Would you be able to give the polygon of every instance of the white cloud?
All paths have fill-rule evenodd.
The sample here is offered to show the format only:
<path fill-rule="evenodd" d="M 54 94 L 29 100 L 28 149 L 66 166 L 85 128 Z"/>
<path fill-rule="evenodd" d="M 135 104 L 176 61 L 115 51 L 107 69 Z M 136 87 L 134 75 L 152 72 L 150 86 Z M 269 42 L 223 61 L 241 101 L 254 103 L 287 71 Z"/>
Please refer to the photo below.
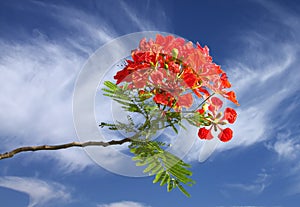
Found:
<path fill-rule="evenodd" d="M 129 201 L 122 201 L 120 202 L 116 202 L 108 204 L 100 204 L 96 206 L 98 207 L 151 207 L 149 206 L 141 203 Z"/>
<path fill-rule="evenodd" d="M 14 190 L 27 194 L 29 197 L 29 202 L 28 207 L 32 207 L 45 206 L 50 203 L 58 204 L 58 202 L 62 203 L 71 201 L 71 195 L 68 191 L 68 189 L 60 184 L 53 182 L 48 182 L 38 179 L 34 178 L 18 177 L 8 176 L 0 177 L 0 186 L 6 188 Z"/>
<path fill-rule="evenodd" d="M 238 66 L 232 72 L 237 90 L 242 99 L 240 100 L 245 103 L 245 107 L 241 106 L 240 116 L 249 116 L 249 112 L 244 114 L 243 110 L 253 106 L 253 111 L 254 117 L 245 122 L 245 127 L 252 128 L 252 130 L 248 132 L 239 127 L 239 122 L 235 125 L 234 130 L 237 134 L 234 141 L 234 145 L 227 148 L 245 146 L 257 143 L 262 141 L 268 139 L 267 148 L 275 152 L 278 156 L 280 163 L 279 170 L 283 170 L 280 177 L 286 180 L 287 185 L 282 188 L 284 195 L 295 195 L 300 193 L 300 179 L 299 174 L 300 170 L 299 153 L 299 128 L 297 124 L 299 121 L 298 111 L 299 105 L 299 87 L 298 87 L 300 79 L 299 73 L 300 61 L 299 57 L 300 51 L 299 36 L 300 28 L 298 19 L 300 15 L 287 10 L 283 7 L 269 1 L 259 1 L 268 11 L 273 14 L 273 21 L 276 22 L 277 28 L 283 28 L 287 35 L 281 40 L 269 35 L 262 33 L 257 34 L 253 32 L 246 36 L 249 47 L 247 51 L 247 57 L 248 61 L 238 61 Z M 231 187 L 247 191 L 261 191 L 266 187 L 262 184 L 252 183 L 244 185 L 239 183 L 231 185 Z M 237 140 L 242 143 L 237 145 Z M 256 133 L 258 129 L 260 133 Z M 222 149 L 226 149 L 225 145 Z"/>
<path fill-rule="evenodd" d="M 263 24 L 267 24 L 269 29 L 273 26 L 275 31 L 280 25 L 285 27 L 293 38 L 280 37 L 274 36 L 273 30 L 269 31 L 263 31 L 264 27 L 256 27 L 255 30 L 248 31 L 244 31 L 240 37 L 235 37 L 238 42 L 239 48 L 239 55 L 236 55 L 226 61 L 224 70 L 229 69 L 227 73 L 236 93 L 241 106 L 236 108 L 238 113 L 238 117 L 236 123 L 232 126 L 227 126 L 232 128 L 234 132 L 234 138 L 229 142 L 212 144 L 205 149 L 210 154 L 213 150 L 221 151 L 239 147 L 246 147 L 267 140 L 274 138 L 274 134 L 278 126 L 285 125 L 282 120 L 292 115 L 295 108 L 299 107 L 299 103 L 292 103 L 288 106 L 280 104 L 288 99 L 298 94 L 300 78 L 299 73 L 300 61 L 299 57 L 300 51 L 299 37 L 300 25 L 295 22 L 300 15 L 281 11 L 285 10 L 281 7 L 276 10 L 271 10 L 277 5 L 273 5 L 264 4 L 277 24 L 273 24 L 267 21 Z M 189 160 L 198 160 L 202 161 L 206 160 L 207 156 L 198 157 L 203 150 L 203 144 L 196 140 L 194 147 L 188 157 Z M 277 145 L 277 150 L 282 150 L 282 145 Z M 287 25 L 286 19 L 290 19 L 292 21 Z M 279 12 L 274 15 L 277 10 Z"/>
<path fill-rule="evenodd" d="M 289 196 L 292 195 L 300 194 L 300 178 L 299 174 L 300 170 L 300 164 L 299 160 L 300 156 L 300 151 L 299 136 L 295 137 L 291 135 L 290 136 L 291 132 L 286 132 L 282 134 L 279 133 L 276 138 L 277 138 L 275 142 L 266 144 L 267 149 L 271 150 L 271 151 L 275 152 L 279 159 L 279 166 L 280 164 L 279 170 L 283 170 L 283 174 L 282 172 L 281 175 L 285 180 L 290 180 L 288 186 L 284 188 L 284 193 Z M 280 167 L 284 165 L 284 168 Z"/>
<path fill-rule="evenodd" d="M 254 194 L 261 194 L 268 185 L 270 185 L 270 175 L 269 175 L 263 171 L 263 172 L 259 174 L 258 175 L 256 179 L 253 182 L 245 184 L 243 183 L 234 183 L 226 184 L 225 187 L 242 191 L 248 192 Z"/>
<path fill-rule="evenodd" d="M 64 25 L 68 28 L 76 31 L 80 36 L 76 37 L 75 39 L 71 38 L 67 38 L 68 43 L 70 43 L 76 48 L 86 52 L 91 55 L 95 49 L 104 43 L 114 39 L 112 38 L 117 36 L 116 32 L 110 25 L 109 27 L 109 22 L 105 21 L 101 21 L 101 25 L 96 16 L 87 13 L 83 10 L 79 10 L 75 8 L 65 6 L 39 2 L 39 4 L 43 4 L 46 8 L 50 8 L 54 11 L 50 13 L 59 22 Z"/>
<path fill-rule="evenodd" d="M 266 187 L 262 184 L 228 184 L 227 187 L 228 187 L 244 191 L 250 192 L 256 194 L 260 194 L 265 188 Z"/>
<path fill-rule="evenodd" d="M 101 22 L 94 13 L 87 12 L 83 9 L 79 9 L 74 7 L 70 5 L 47 3 L 39 1 L 33 1 L 33 3 L 43 8 L 43 9 L 47 9 L 47 15 L 48 15 L 55 19 L 58 23 L 63 25 L 67 29 L 73 31 L 80 34 L 80 36 L 77 36 L 75 40 L 81 44 L 87 47 L 86 49 L 92 49 L 88 47 L 93 47 L 98 46 L 104 42 L 111 41 L 112 37 L 117 35 L 115 30 L 111 27 L 109 21 L 103 21 L 103 18 L 100 18 Z"/>
<path fill-rule="evenodd" d="M 22 145 L 55 144 L 77 140 L 73 125 L 72 114 L 72 100 L 73 86 L 77 74 L 84 60 L 84 59 L 75 53 L 61 46 L 42 40 L 32 43 L 21 43 L 9 44 L 0 40 L 1 49 L 0 68 L 0 120 L 1 124 L 0 129 L 2 137 L 8 137 L 2 140 L 2 151 L 4 146 L 7 149 Z M 91 163 L 84 153 L 76 153 L 79 156 L 67 156 L 74 153 L 70 151 L 62 153 L 60 152 L 48 154 L 52 155 L 65 165 L 68 163 L 77 166 L 72 169 L 78 169 L 83 168 Z"/>
<path fill-rule="evenodd" d="M 282 102 L 298 90 L 294 87 L 296 83 L 300 81 L 300 78 L 289 74 L 293 74 L 297 73 L 297 67 L 294 65 L 300 65 L 299 60 L 295 58 L 298 50 L 287 47 L 288 49 L 282 51 L 281 58 L 274 62 L 269 63 L 268 59 L 272 58 L 272 54 L 264 54 L 264 60 L 261 60 L 263 68 L 250 67 L 248 62 L 238 63 L 233 62 L 236 66 L 232 65 L 233 70 L 228 72 L 232 82 L 234 84 L 241 106 L 236 108 L 238 115 L 237 121 L 231 126 L 227 126 L 233 129 L 234 135 L 233 139 L 229 142 L 225 143 L 220 142 L 210 146 L 207 144 L 203 145 L 208 149 L 202 149 L 203 144 L 198 141 L 196 141 L 193 149 L 188 158 L 190 160 L 206 161 L 207 155 L 205 159 L 197 156 L 204 150 L 208 150 L 211 154 L 213 150 L 221 151 L 239 147 L 245 147 L 270 139 L 276 125 L 280 125 L 280 120 L 272 120 L 274 116 L 278 115 L 278 108 Z M 261 42 L 259 43 L 266 47 L 273 47 L 274 42 Z M 256 51 L 247 50 L 247 58 L 251 57 L 252 52 L 255 55 Z M 286 112 L 283 116 L 289 116 Z M 282 78 L 284 78 L 285 82 L 282 82 Z"/>
<path fill-rule="evenodd" d="M 139 13 L 135 11 L 132 7 L 125 3 L 125 1 L 120 1 L 120 4 L 122 9 L 129 18 L 131 22 L 135 25 L 142 31 L 154 31 L 158 29 L 158 27 L 161 27 L 166 28 L 167 26 L 166 22 L 168 19 L 164 10 L 163 9 L 159 9 L 157 8 L 161 8 L 160 2 L 151 2 L 151 9 L 147 9 L 149 8 L 149 1 L 147 1 L 146 9 Z M 151 14 L 151 21 L 148 20 L 144 18 L 143 13 L 147 13 Z"/>
<path fill-rule="evenodd" d="M 138 17 L 136 12 L 128 5 L 123 1 L 120 1 L 121 5 L 122 5 L 121 7 L 125 12 L 133 23 L 138 26 L 141 30 L 147 31 L 147 30 L 155 28 L 155 26 L 150 22 L 149 22 L 146 20 L 141 19 L 141 17 Z"/>
<path fill-rule="evenodd" d="M 293 160 L 297 158 L 300 154 L 299 152 L 300 150 L 300 144 L 295 141 L 297 140 L 293 139 L 284 139 L 276 141 L 272 147 L 274 151 L 278 154 L 280 158 L 284 159 Z"/>
<path fill-rule="evenodd" d="M 21 36 L 22 41 L 6 40 L 0 38 L 0 120 L 1 142 L 0 151 L 6 151 L 24 145 L 55 144 L 59 144 L 78 140 L 74 129 L 72 113 L 72 101 L 73 91 L 76 79 L 87 58 L 99 47 L 104 43 L 114 38 L 117 33 L 110 19 L 102 17 L 101 14 L 87 13 L 82 9 L 77 9 L 71 6 L 58 5 L 39 1 L 32 1 L 36 6 L 42 8 L 31 12 L 40 12 L 47 8 L 47 13 L 40 13 L 41 16 L 45 15 L 53 20 L 58 25 L 65 29 L 52 40 L 53 36 L 51 37 L 38 28 L 33 30 L 34 38 L 27 36 Z M 54 152 L 42 152 L 34 159 L 43 159 L 47 157 L 53 158 L 57 160 L 58 166 L 66 171 L 81 170 L 94 164 L 82 149 L 70 149 Z M 128 17 L 133 23 L 142 26 L 152 25 L 150 21 L 146 21 L 137 19 L 133 20 L 130 16 L 137 12 L 131 9 L 124 12 L 129 12 Z M 127 30 L 130 23 L 125 26 Z M 155 30 L 155 25 L 150 27 Z M 26 7 L 24 10 L 33 8 Z"/>
<path fill-rule="evenodd" d="M 94 50 L 106 41 L 111 39 L 114 31 L 108 27 L 107 28 L 103 21 L 102 25 L 96 23 L 96 18 L 74 8 L 69 8 L 59 5 L 46 4 L 41 2 L 34 2 L 40 6 L 46 7 L 52 17 L 67 28 L 74 30 L 81 35 L 74 36 L 70 36 L 62 34 L 56 41 L 51 41 L 47 36 L 37 29 L 33 31 L 35 37 L 23 36 L 24 42 L 17 42 L 0 39 L 0 44 L 1 48 L 0 55 L 0 120 L 1 124 L 0 128 L 2 141 L 1 150 L 6 150 L 23 145 L 54 144 L 59 144 L 78 140 L 77 139 L 73 124 L 72 109 L 72 102 L 73 90 L 76 78 L 87 58 Z M 60 162 L 57 163 L 61 168 L 67 171 L 80 170 L 92 164 L 92 162 L 82 149 L 71 149 L 62 151 L 42 153 L 36 159 L 40 159 L 51 156 Z"/>
<path fill-rule="evenodd" d="M 235 134 L 235 136 L 231 143 L 222 146 L 226 149 L 235 147 L 246 146 L 269 139 L 269 135 L 273 133 L 273 131 L 269 131 L 272 127 L 278 124 L 280 120 L 273 121 L 273 117 L 278 115 L 278 108 L 282 102 L 298 90 L 294 86 L 300 79 L 300 78 L 290 74 L 297 73 L 297 69 L 295 66 L 300 64 L 299 60 L 295 58 L 299 50 L 286 45 L 281 45 L 280 56 L 277 60 L 269 61 L 279 54 L 274 48 L 274 42 L 265 40 L 261 43 L 260 41 L 261 47 L 266 47 L 270 50 L 274 50 L 277 52 L 271 53 L 262 53 L 263 58 L 261 57 L 262 60 L 258 60 L 257 66 L 251 67 L 246 65 L 254 62 L 240 64 L 240 67 L 235 68 L 230 72 L 232 75 L 232 82 L 234 83 L 236 92 L 240 98 L 241 106 L 237 108 L 238 116 L 237 122 L 233 127 Z M 247 59 L 251 59 L 252 54 L 256 56 L 257 51 L 247 50 Z M 251 71 L 250 74 L 246 71 Z M 292 42 L 287 44 L 294 44 Z"/>

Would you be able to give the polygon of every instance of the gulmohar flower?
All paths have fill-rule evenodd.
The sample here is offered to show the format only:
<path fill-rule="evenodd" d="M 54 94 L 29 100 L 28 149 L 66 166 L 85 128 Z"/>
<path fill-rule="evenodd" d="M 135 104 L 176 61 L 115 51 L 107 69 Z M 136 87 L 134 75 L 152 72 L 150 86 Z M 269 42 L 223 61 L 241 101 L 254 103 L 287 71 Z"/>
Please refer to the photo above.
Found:
<path fill-rule="evenodd" d="M 207 46 L 202 47 L 199 43 L 194 44 L 182 38 L 175 37 L 171 35 L 167 36 L 163 36 L 158 34 L 155 40 L 145 38 L 140 41 L 139 47 L 133 50 L 130 59 L 126 60 L 126 64 L 114 77 L 116 84 L 110 83 L 105 84 L 110 88 L 104 91 L 110 94 L 106 94 L 123 105 L 123 108 L 129 112 L 142 114 L 144 120 L 144 124 L 138 123 L 136 125 L 130 116 L 128 118 L 130 124 L 121 124 L 119 128 L 123 129 L 127 132 L 131 132 L 135 133 L 131 146 L 131 152 L 135 154 L 134 159 L 138 161 L 138 165 L 148 165 L 144 172 L 156 174 L 153 183 L 160 182 L 160 186 L 167 183 L 168 192 L 177 186 L 185 195 L 189 196 L 180 183 L 191 185 L 195 182 L 189 178 L 192 173 L 187 169 L 189 165 L 185 163 L 177 157 L 165 152 L 161 146 L 165 146 L 166 143 L 152 141 L 150 138 L 160 130 L 170 127 L 178 134 L 177 126 L 184 127 L 181 121 L 185 120 L 190 124 L 199 128 L 198 133 L 198 137 L 202 140 L 210 140 L 214 138 L 213 133 L 218 133 L 217 138 L 223 142 L 227 142 L 231 140 L 233 136 L 233 131 L 224 125 L 235 123 L 237 116 L 235 109 L 227 107 L 222 113 L 223 101 L 214 95 L 218 95 L 231 101 L 237 105 L 239 105 L 234 91 L 230 91 L 231 86 L 226 73 L 222 70 L 220 66 L 214 63 Z M 116 125 L 112 124 L 103 124 L 113 130 L 117 129 Z M 171 160 L 170 163 L 166 160 Z"/>
<path fill-rule="evenodd" d="M 208 140 L 213 138 L 211 130 L 220 131 L 218 137 L 221 141 L 226 142 L 232 138 L 233 134 L 232 130 L 228 128 L 223 129 L 222 126 L 226 124 L 233 124 L 237 117 L 236 111 L 232 108 L 226 108 L 224 114 L 218 111 L 224 106 L 222 100 L 216 97 L 210 97 L 214 94 L 218 94 L 238 105 L 239 105 L 234 91 L 227 91 L 231 86 L 226 73 L 222 70 L 220 66 L 214 63 L 212 58 L 209 54 L 209 50 L 207 46 L 202 47 L 199 43 L 194 44 L 185 40 L 185 39 L 172 36 L 163 36 L 158 34 L 155 40 L 150 39 L 148 42 L 145 38 L 141 40 L 138 48 L 132 51 L 131 60 L 126 60 L 127 65 L 114 76 L 116 80 L 117 84 L 128 83 L 128 89 L 137 90 L 139 95 L 144 94 L 143 97 L 150 99 L 159 106 L 165 106 L 159 109 L 169 111 L 182 112 L 192 107 L 196 99 L 205 99 L 208 105 L 207 109 L 197 109 L 192 111 L 199 114 L 205 122 L 205 126 L 201 127 L 198 132 L 199 138 Z M 198 123 L 197 126 L 201 126 L 204 124 Z"/>
<path fill-rule="evenodd" d="M 226 129 L 222 129 L 219 135 L 218 136 L 218 137 L 221 141 L 226 142 L 232 139 L 233 133 L 231 129 L 229 128 L 224 128 Z"/>
<path fill-rule="evenodd" d="M 231 124 L 233 124 L 237 118 L 237 114 L 235 110 L 231 108 L 227 108 L 225 109 L 223 117 L 222 116 L 222 112 L 218 112 L 223 105 L 223 104 L 222 100 L 216 97 L 212 97 L 212 98 L 208 100 L 209 105 L 207 111 L 202 110 L 201 113 L 204 114 L 205 112 L 209 115 L 205 118 L 210 124 L 208 130 L 204 127 L 203 127 L 199 129 L 198 135 L 200 139 L 208 139 L 207 137 L 211 138 L 207 134 L 209 133 L 206 131 L 209 131 L 211 135 L 211 130 L 213 129 L 216 131 L 220 130 L 218 137 L 221 141 L 226 142 L 232 139 L 233 133 L 233 132 L 230 128 L 226 128 L 224 129 L 220 126 L 227 124 L 227 122 Z"/>

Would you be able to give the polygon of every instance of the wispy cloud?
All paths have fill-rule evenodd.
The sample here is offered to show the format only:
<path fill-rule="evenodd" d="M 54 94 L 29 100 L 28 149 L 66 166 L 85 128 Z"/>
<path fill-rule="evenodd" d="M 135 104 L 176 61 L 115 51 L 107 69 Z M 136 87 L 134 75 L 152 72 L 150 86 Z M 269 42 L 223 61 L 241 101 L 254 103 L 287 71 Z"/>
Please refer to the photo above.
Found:
<path fill-rule="evenodd" d="M 49 206 L 51 206 L 47 204 L 52 203 L 52 207 L 57 204 L 71 201 L 71 195 L 66 187 L 58 183 L 40 180 L 41 179 L 22 177 L 4 176 L 6 177 L 0 177 L 0 186 L 21 192 L 27 194 L 29 197 L 29 202 L 28 207 Z"/>
<path fill-rule="evenodd" d="M 260 194 L 265 188 L 265 186 L 264 185 L 256 184 L 228 184 L 227 187 L 232 188 L 239 190 L 245 191 L 256 194 Z"/>
<path fill-rule="evenodd" d="M 233 139 L 227 143 L 218 143 L 211 145 L 207 151 L 221 151 L 239 147 L 245 147 L 275 138 L 276 131 L 280 126 L 285 125 L 285 120 L 294 114 L 294 110 L 287 110 L 287 108 L 292 108 L 299 107 L 299 101 L 297 104 L 292 100 L 298 95 L 300 77 L 298 73 L 300 65 L 299 52 L 300 54 L 299 36 L 300 26 L 297 20 L 300 16 L 294 13 L 290 13 L 277 5 L 272 3 L 262 4 L 266 8 L 266 12 L 272 17 L 272 21 L 267 20 L 262 24 L 267 25 L 268 31 L 263 27 L 256 27 L 248 31 L 239 31 L 239 36 L 235 37 L 239 45 L 238 54 L 233 54 L 232 58 L 227 60 L 225 66 L 230 69 L 228 75 L 233 85 L 238 97 L 241 106 L 236 108 L 238 113 L 238 118 L 236 122 L 232 127 L 234 134 Z M 194 148 L 197 152 L 192 152 L 189 156 L 189 160 L 206 160 L 198 157 L 203 148 L 201 143 L 196 142 Z M 280 26 L 284 25 L 286 34 L 278 36 L 273 34 L 279 31 Z M 265 3 L 271 1 L 261 1 Z M 290 19 L 287 23 L 286 19 Z"/>
<path fill-rule="evenodd" d="M 299 14 L 291 10 L 287 10 L 284 6 L 268 1 L 256 1 L 266 9 L 267 14 L 270 14 L 271 22 L 266 21 L 264 24 L 268 24 L 268 32 L 264 29 L 260 28 L 261 31 L 252 31 L 246 34 L 241 38 L 246 44 L 246 53 L 245 58 L 227 64 L 234 69 L 230 72 L 238 94 L 241 98 L 242 107 L 238 110 L 240 116 L 237 123 L 234 127 L 235 137 L 233 141 L 233 145 L 223 145 L 220 150 L 231 149 L 229 148 L 246 146 L 266 141 L 266 148 L 275 152 L 278 156 L 278 169 L 283 170 L 281 175 L 275 178 L 285 179 L 287 185 L 281 188 L 284 195 L 294 195 L 300 193 L 300 180 L 299 173 L 300 169 L 299 156 L 299 136 L 300 132 L 299 127 L 299 86 L 300 76 L 297 74 L 300 66 L 300 58 L 299 60 L 300 48 L 299 40 L 300 35 Z M 239 183 L 231 185 L 231 187 L 250 192 L 263 192 L 267 185 L 263 182 L 243 184 Z M 273 35 L 279 33 L 280 30 L 282 35 Z"/>
<path fill-rule="evenodd" d="M 89 13 L 84 10 L 79 9 L 74 7 L 70 5 L 56 4 L 46 3 L 39 1 L 32 1 L 37 5 L 42 8 L 47 9 L 47 14 L 55 20 L 58 24 L 63 25 L 64 31 L 67 33 L 73 32 L 73 35 L 64 35 L 64 41 L 72 46 L 76 49 L 91 55 L 98 47 L 107 42 L 118 36 L 116 30 L 112 27 L 108 21 L 103 21 L 104 17 L 100 16 L 100 18 L 92 11 Z"/>
<path fill-rule="evenodd" d="M 156 30 L 160 28 L 166 29 L 167 25 L 167 21 L 168 19 L 164 10 L 163 9 L 159 9 L 159 11 L 152 8 L 159 8 L 161 7 L 160 2 L 153 2 L 152 0 L 151 5 L 152 3 L 151 9 L 148 9 L 149 0 L 147 3 L 147 9 L 142 12 L 137 11 L 129 5 L 124 1 L 120 1 L 121 8 L 123 9 L 125 13 L 129 18 L 133 25 L 135 25 L 139 30 L 146 31 Z M 152 18 L 151 21 L 147 20 L 144 14 L 146 13 L 151 13 Z"/>
<path fill-rule="evenodd" d="M 258 174 L 256 179 L 253 182 L 244 184 L 245 183 L 234 183 L 226 184 L 225 187 L 232 189 L 236 189 L 236 190 L 248 192 L 254 194 L 261 194 L 270 183 L 270 175 L 263 171 L 262 173 Z"/>
<path fill-rule="evenodd" d="M 137 23 L 140 30 L 148 28 L 156 29 L 156 25 L 145 19 L 134 19 L 135 10 L 127 6 L 123 12 L 124 20 L 129 22 L 123 27 L 119 27 L 119 19 L 105 18 L 105 8 L 100 7 L 98 12 L 92 11 L 86 12 L 83 8 L 78 9 L 70 5 L 46 3 L 39 1 L 31 1 L 32 8 L 28 6 L 19 6 L 20 12 L 24 10 L 46 17 L 52 21 L 56 27 L 63 30 L 49 34 L 42 28 L 35 28 L 32 32 L 33 36 L 21 35 L 18 40 L 13 38 L 8 40 L 0 38 L 0 117 L 1 145 L 0 150 L 5 151 L 23 145 L 52 144 L 58 144 L 72 141 L 76 141 L 76 134 L 74 129 L 72 113 L 72 97 L 76 78 L 88 57 L 98 48 L 102 45 L 125 31 L 129 32 L 131 27 Z M 62 151 L 41 153 L 42 157 L 48 157 L 56 159 L 59 166 L 66 171 L 81 170 L 93 164 L 82 149 L 71 149 Z M 43 13 L 44 9 L 48 13 Z"/>
<path fill-rule="evenodd" d="M 2 123 L 0 127 L 2 144 L 1 150 L 14 148 L 21 145 L 54 144 L 76 141 L 76 135 L 73 124 L 72 109 L 72 99 L 74 86 L 76 78 L 86 59 L 94 50 L 113 37 L 114 31 L 105 24 L 97 24 L 95 17 L 75 8 L 33 1 L 37 6 L 47 10 L 48 14 L 40 14 L 41 16 L 47 15 L 68 30 L 73 31 L 74 36 L 70 35 L 64 31 L 54 40 L 49 38 L 46 33 L 42 33 L 38 28 L 34 30 L 34 38 L 27 36 L 22 36 L 23 41 L 0 39 L 1 50 L 0 65 L 0 109 L 0 122 Z M 85 169 L 84 168 L 92 163 L 83 150 L 74 149 L 63 152 L 44 153 L 42 157 L 52 156 L 59 161 L 58 163 L 61 168 L 68 171 Z"/>
<path fill-rule="evenodd" d="M 149 207 L 151 206 L 140 203 L 131 201 L 122 201 L 120 202 L 116 202 L 108 204 L 100 204 L 96 206 L 98 207 Z"/>
<path fill-rule="evenodd" d="M 278 155 L 281 160 L 286 160 L 293 161 L 299 157 L 300 157 L 300 145 L 297 141 L 298 139 L 289 138 L 287 139 L 280 139 L 276 141 L 273 145 L 267 145 L 267 148 L 275 151 Z"/>
<path fill-rule="evenodd" d="M 0 104 L 1 110 L 0 110 L 2 150 L 22 145 L 51 144 L 63 143 L 76 140 L 76 136 L 73 125 L 72 114 L 72 100 L 73 86 L 78 72 L 83 63 L 84 59 L 74 52 L 67 49 L 62 46 L 56 45 L 46 41 L 41 40 L 33 43 L 19 43 L 9 44 L 0 40 L 1 49 L 0 68 L 1 73 L 0 80 Z M 56 153 L 52 153 L 54 157 L 61 161 L 63 166 L 70 162 L 79 169 L 92 163 L 83 152 L 77 156 L 68 156 L 68 153 L 75 153 L 74 152 Z"/>
<path fill-rule="evenodd" d="M 279 170 L 284 171 L 281 174 L 281 178 L 286 180 L 289 184 L 283 188 L 284 194 L 287 195 L 293 195 L 300 194 L 300 178 L 299 174 L 300 170 L 300 160 L 299 162 L 300 154 L 300 150 L 299 135 L 293 135 L 292 133 L 286 132 L 285 136 L 279 133 L 276 137 L 275 141 L 266 144 L 266 148 L 276 153 L 278 157 L 277 164 L 279 164 Z"/>

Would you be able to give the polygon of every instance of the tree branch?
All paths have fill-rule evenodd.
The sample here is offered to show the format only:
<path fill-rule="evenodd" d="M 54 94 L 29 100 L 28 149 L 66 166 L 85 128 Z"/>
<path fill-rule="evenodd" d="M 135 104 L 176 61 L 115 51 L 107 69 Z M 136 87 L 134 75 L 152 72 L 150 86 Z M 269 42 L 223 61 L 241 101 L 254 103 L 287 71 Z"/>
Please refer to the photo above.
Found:
<path fill-rule="evenodd" d="M 112 140 L 107 142 L 99 141 L 78 142 L 73 142 L 65 144 L 57 145 L 47 145 L 33 146 L 29 146 L 17 148 L 8 152 L 1 154 L 0 155 L 0 160 L 13 157 L 13 156 L 22 152 L 32 151 L 51 150 L 56 150 L 69 148 L 74 147 L 79 147 L 96 146 L 100 146 L 105 147 L 113 145 L 121 145 L 127 142 L 129 142 L 133 140 L 130 138 L 125 138 L 121 140 Z"/>

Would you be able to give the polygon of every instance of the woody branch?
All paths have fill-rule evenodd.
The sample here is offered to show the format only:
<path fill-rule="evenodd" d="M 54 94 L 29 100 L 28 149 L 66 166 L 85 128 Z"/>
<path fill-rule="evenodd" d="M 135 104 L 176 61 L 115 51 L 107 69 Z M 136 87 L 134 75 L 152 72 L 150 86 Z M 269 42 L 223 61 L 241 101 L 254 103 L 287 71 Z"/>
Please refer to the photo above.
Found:
<path fill-rule="evenodd" d="M 127 142 L 131 142 L 131 138 L 125 138 L 121 140 L 112 140 L 107 142 L 99 141 L 78 142 L 72 142 L 64 144 L 56 145 L 47 145 L 33 146 L 29 146 L 21 147 L 11 150 L 11 151 L 0 154 L 0 160 L 13 157 L 15 155 L 24 152 L 33 151 L 52 150 L 56 150 L 65 149 L 73 147 L 79 147 L 96 146 L 100 146 L 105 147 L 113 145 L 121 145 Z"/>

